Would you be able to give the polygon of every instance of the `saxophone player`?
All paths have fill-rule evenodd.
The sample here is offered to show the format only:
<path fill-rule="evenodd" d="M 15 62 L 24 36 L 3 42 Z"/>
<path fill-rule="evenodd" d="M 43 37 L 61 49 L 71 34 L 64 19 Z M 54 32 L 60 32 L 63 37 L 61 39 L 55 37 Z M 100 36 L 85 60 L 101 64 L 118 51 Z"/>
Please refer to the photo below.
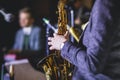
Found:
<path fill-rule="evenodd" d="M 81 38 L 77 46 L 70 42 L 68 37 L 68 33 L 67 31 L 65 35 L 62 35 L 54 34 L 54 37 L 49 37 L 49 41 L 48 43 L 50 46 L 50 50 L 61 50 L 61 56 L 70 62 L 74 65 L 75 65 L 74 74 L 73 72 L 72 80 L 120 80 L 120 55 L 120 43 L 120 28 L 119 23 L 120 15 L 120 11 L 118 11 L 120 7 L 120 1 L 118 0 L 95 0 L 93 6 L 91 13 L 91 18 L 90 16 L 89 22 L 85 30 L 81 36 Z M 82 0 L 80 1 L 84 4 L 85 1 L 91 2 L 93 0 Z M 93 5 L 86 5 L 90 7 Z"/>

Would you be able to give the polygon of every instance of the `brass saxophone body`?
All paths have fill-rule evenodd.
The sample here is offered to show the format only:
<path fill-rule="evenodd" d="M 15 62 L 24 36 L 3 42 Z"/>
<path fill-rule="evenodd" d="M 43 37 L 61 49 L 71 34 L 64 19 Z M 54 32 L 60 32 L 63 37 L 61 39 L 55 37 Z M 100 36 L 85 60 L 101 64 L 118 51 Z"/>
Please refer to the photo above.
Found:
<path fill-rule="evenodd" d="M 65 9 L 65 5 L 67 1 L 68 0 L 60 0 L 58 4 L 58 34 L 60 35 L 64 35 L 66 33 L 67 29 L 67 13 Z"/>
<path fill-rule="evenodd" d="M 73 68 L 71 64 L 60 56 L 60 51 L 55 51 L 55 52 L 44 58 L 38 63 L 38 67 L 43 69 L 46 76 L 46 79 L 49 80 L 71 80 L 72 68 Z M 58 3 L 58 34 L 60 35 L 64 35 L 66 33 L 67 29 L 67 14 L 65 8 L 65 7 L 67 0 L 60 0 Z"/>
<path fill-rule="evenodd" d="M 79 39 L 80 35 L 79 31 L 77 31 L 74 27 L 70 27 L 68 26 L 68 22 L 67 13 L 65 9 L 65 6 L 67 2 L 67 0 L 60 0 L 58 6 L 58 14 L 59 12 L 58 17 L 58 34 L 63 35 L 64 35 L 67 30 L 69 31 L 72 36 L 74 37 L 77 42 L 79 42 Z M 68 28 L 69 28 L 70 29 L 68 29 Z"/>

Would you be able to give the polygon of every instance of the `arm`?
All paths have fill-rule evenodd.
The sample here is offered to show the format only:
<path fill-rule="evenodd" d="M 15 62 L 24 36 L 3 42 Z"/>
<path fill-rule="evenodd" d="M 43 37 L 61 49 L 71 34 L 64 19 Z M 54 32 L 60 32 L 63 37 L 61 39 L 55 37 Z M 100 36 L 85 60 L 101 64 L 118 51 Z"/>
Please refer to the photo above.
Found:
<path fill-rule="evenodd" d="M 18 49 L 18 43 L 19 35 L 19 31 L 17 31 L 14 42 L 13 48 L 14 50 Z"/>
<path fill-rule="evenodd" d="M 37 50 L 44 50 L 42 49 L 46 50 L 44 49 L 45 47 L 45 36 L 44 31 L 46 31 L 41 29 L 43 28 L 36 28 L 36 29 L 35 33 L 36 31 L 35 37 L 36 35 L 35 48 Z"/>
<path fill-rule="evenodd" d="M 40 37 L 40 29 L 38 27 L 35 32 L 36 34 L 35 33 L 36 38 L 35 36 L 35 41 L 34 44 L 35 42 L 34 46 L 35 50 L 40 50 L 40 40 L 41 42 Z"/>
<path fill-rule="evenodd" d="M 110 45 L 112 45 L 113 38 L 112 37 L 114 36 L 114 32 L 116 32 L 117 28 L 116 26 L 115 28 L 115 24 L 117 24 L 113 21 L 116 21 L 115 17 L 119 15 L 116 12 L 116 14 L 114 13 L 116 9 L 115 9 L 117 5 L 117 4 L 115 5 L 114 3 L 115 1 L 112 2 L 112 0 L 96 0 L 96 1 L 93 8 L 92 12 L 91 19 L 90 23 L 88 27 L 92 29 L 88 30 L 91 32 L 88 34 L 85 33 L 84 35 L 88 35 L 90 36 L 89 38 L 89 42 L 88 46 L 90 47 L 86 47 L 86 50 L 83 50 L 75 46 L 70 42 L 66 42 L 61 52 L 62 53 L 61 55 L 66 59 L 76 66 L 80 68 L 79 69 L 85 72 L 91 71 L 95 73 L 96 72 L 99 67 L 100 69 L 100 64 L 103 67 L 105 59 L 108 54 L 110 47 Z"/>

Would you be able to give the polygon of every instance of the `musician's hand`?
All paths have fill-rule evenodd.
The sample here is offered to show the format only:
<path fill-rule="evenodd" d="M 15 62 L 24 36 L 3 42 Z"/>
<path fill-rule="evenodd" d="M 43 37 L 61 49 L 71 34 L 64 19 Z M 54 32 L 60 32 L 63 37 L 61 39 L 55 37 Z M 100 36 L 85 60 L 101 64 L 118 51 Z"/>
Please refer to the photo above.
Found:
<path fill-rule="evenodd" d="M 49 37 L 48 40 L 49 40 L 48 45 L 50 45 L 50 50 L 60 50 L 61 48 L 61 44 L 66 42 L 67 40 L 68 42 L 69 36 L 68 30 L 65 35 L 62 35 L 54 34 L 54 37 Z"/>

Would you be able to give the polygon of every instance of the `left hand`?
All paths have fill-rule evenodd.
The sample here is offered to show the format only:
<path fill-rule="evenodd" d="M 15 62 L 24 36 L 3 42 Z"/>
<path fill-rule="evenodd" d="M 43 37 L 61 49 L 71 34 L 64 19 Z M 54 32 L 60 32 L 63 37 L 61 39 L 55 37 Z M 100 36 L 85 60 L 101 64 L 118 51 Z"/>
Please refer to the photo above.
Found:
<path fill-rule="evenodd" d="M 63 42 L 64 44 L 67 40 L 68 42 L 69 36 L 68 30 L 65 35 L 59 35 L 55 33 L 54 36 L 55 37 L 49 37 L 48 40 L 49 40 L 48 45 L 52 46 L 50 48 L 50 50 L 61 50 L 61 46 Z"/>

